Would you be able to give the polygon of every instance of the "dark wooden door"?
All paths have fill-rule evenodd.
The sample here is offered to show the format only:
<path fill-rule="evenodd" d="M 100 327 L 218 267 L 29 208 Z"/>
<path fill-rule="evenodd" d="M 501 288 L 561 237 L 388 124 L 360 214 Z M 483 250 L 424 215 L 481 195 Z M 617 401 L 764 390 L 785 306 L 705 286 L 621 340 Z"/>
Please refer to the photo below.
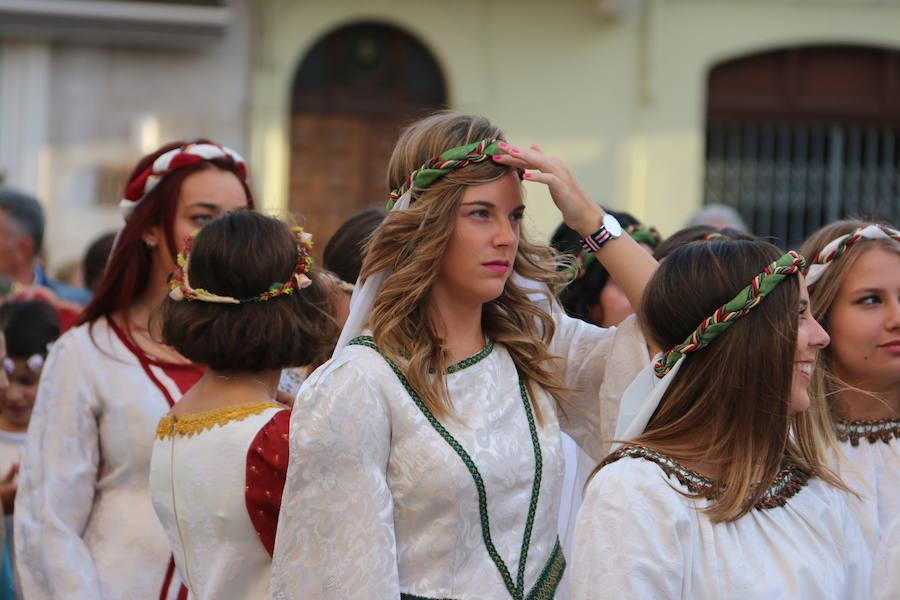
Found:
<path fill-rule="evenodd" d="M 291 122 L 290 209 L 318 241 L 315 247 L 319 256 L 327 240 L 346 219 L 363 209 L 387 204 L 386 166 L 397 137 L 405 125 L 446 104 L 443 77 L 436 62 L 424 46 L 401 30 L 378 24 L 361 24 L 343 28 L 327 36 L 311 49 L 298 70 L 294 85 Z"/>

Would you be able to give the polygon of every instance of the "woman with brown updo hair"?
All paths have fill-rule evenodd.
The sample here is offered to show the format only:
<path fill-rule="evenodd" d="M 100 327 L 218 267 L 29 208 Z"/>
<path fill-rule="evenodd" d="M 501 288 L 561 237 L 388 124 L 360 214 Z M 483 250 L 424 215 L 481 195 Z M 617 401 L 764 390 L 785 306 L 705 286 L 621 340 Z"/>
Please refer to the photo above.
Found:
<path fill-rule="evenodd" d="M 173 279 L 173 289 L 158 315 L 162 339 L 190 360 L 208 365 L 208 371 L 159 422 L 151 460 L 150 491 L 155 510 L 173 547 L 177 569 L 195 599 L 249 600 L 265 598 L 271 564 L 271 556 L 287 464 L 290 411 L 274 401 L 280 370 L 293 364 L 308 364 L 333 345 L 339 329 L 331 314 L 332 283 L 311 267 L 311 237 L 300 228 L 289 229 L 283 222 L 248 211 L 223 216 L 200 231 L 185 250 Z"/>
<path fill-rule="evenodd" d="M 16 557 L 25 597 L 52 598 L 166 599 L 186 594 L 178 579 L 164 533 L 153 511 L 147 487 L 153 433 L 159 420 L 200 377 L 204 369 L 149 334 L 149 317 L 168 292 L 168 278 L 185 237 L 223 213 L 254 207 L 244 162 L 235 152 L 205 140 L 169 144 L 140 160 L 131 174 L 121 204 L 125 221 L 93 298 L 74 327 L 55 343 L 43 371 L 22 462 L 15 514 Z"/>
<path fill-rule="evenodd" d="M 539 151 L 507 145 L 500 130 L 482 117 L 445 112 L 415 122 L 401 134 L 387 169 L 393 209 L 371 239 L 348 319 L 334 357 L 311 375 L 297 397 L 291 425 L 291 455 L 276 542 L 270 595 L 275 598 L 315 598 L 319 600 L 453 598 L 459 600 L 551 598 L 556 596 L 566 563 L 556 533 L 563 472 L 560 430 L 564 429 L 596 458 L 605 454 L 611 427 L 599 395 L 606 381 L 640 368 L 648 350 L 633 317 L 617 328 L 603 329 L 566 316 L 546 287 L 560 281 L 552 249 L 529 242 L 520 225 L 525 208 L 521 179 L 546 184 L 567 225 L 579 232 L 636 305 L 656 264 L 618 225 L 585 195 L 563 163 Z"/>

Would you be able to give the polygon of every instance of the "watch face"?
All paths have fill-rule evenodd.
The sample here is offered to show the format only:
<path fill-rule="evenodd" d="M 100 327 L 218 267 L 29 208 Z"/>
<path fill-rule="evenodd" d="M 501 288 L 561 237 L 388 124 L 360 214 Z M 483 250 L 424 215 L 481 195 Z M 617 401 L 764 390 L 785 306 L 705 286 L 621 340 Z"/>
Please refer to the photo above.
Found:
<path fill-rule="evenodd" d="M 621 225 L 615 217 L 607 213 L 604 216 L 602 220 L 603 225 L 613 238 L 617 238 L 621 236 L 623 232 Z"/>

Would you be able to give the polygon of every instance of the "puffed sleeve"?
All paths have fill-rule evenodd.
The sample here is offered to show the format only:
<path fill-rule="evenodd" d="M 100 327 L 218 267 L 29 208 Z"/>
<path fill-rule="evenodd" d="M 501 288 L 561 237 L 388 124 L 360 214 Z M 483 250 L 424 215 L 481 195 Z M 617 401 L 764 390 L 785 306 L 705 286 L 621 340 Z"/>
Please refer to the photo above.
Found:
<path fill-rule="evenodd" d="M 871 584 L 872 597 L 876 600 L 895 600 L 900 598 L 900 517 L 898 515 L 884 532 L 873 557 Z"/>
<path fill-rule="evenodd" d="M 260 539 L 270 556 L 273 555 L 277 524 L 280 511 L 288 464 L 289 450 L 289 431 L 291 414 L 291 410 L 280 410 L 260 430 L 251 443 L 247 454 L 245 478 L 245 502 L 249 517 Z"/>
<path fill-rule="evenodd" d="M 620 399 L 633 379 L 651 361 L 645 339 L 634 315 L 630 316 L 618 326 L 606 329 L 569 317 L 556 302 L 549 309 L 556 326 L 556 331 L 550 346 L 551 353 L 562 358 L 561 365 L 565 385 L 572 391 L 565 397 L 569 404 L 562 407 L 559 426 L 597 463 L 608 454 L 615 429 Z"/>
<path fill-rule="evenodd" d="M 678 493 L 669 486 L 656 466 L 622 459 L 605 467 L 595 475 L 588 486 L 575 528 L 571 577 L 573 600 L 670 600 L 682 597 L 683 574 L 692 543 L 688 510 Z"/>
<path fill-rule="evenodd" d="M 100 456 L 98 425 L 100 407 L 90 376 L 92 366 L 86 364 L 82 343 L 70 333 L 59 340 L 52 349 L 44 368 L 29 427 L 21 468 L 14 514 L 15 548 L 17 565 L 25 598 L 101 598 L 100 585 L 92 558 L 81 536 L 85 528 L 93 506 Z"/>
<path fill-rule="evenodd" d="M 278 525 L 269 596 L 276 599 L 313 598 L 320 600 L 344 600 L 352 598 L 400 598 L 393 516 L 393 500 L 386 478 L 391 436 L 390 415 L 380 392 L 377 377 L 344 358 L 348 354 L 372 351 L 362 348 L 351 348 L 318 369 L 301 388 L 294 406 L 290 429 L 290 460 Z"/>

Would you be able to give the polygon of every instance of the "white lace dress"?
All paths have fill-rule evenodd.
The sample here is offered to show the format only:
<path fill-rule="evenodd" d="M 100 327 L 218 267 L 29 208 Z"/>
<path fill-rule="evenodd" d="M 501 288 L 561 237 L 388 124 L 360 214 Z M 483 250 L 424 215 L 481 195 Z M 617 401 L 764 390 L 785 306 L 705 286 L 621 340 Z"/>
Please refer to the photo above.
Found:
<path fill-rule="evenodd" d="M 847 501 L 847 494 L 790 466 L 783 469 L 772 488 L 754 510 L 733 522 L 714 524 L 700 511 L 708 502 L 683 496 L 712 485 L 708 479 L 682 467 L 666 456 L 642 448 L 625 446 L 611 454 L 589 484 L 576 525 L 571 578 L 574 599 L 656 600 L 719 600 L 725 598 L 752 600 L 788 599 L 795 600 L 860 599 L 869 597 L 870 556 L 856 518 Z"/>
<path fill-rule="evenodd" d="M 884 531 L 900 514 L 900 419 L 871 421 L 837 421 L 836 430 L 842 455 L 838 460 L 840 476 L 859 495 L 849 500 L 857 515 L 870 549 L 875 550 Z"/>
<path fill-rule="evenodd" d="M 148 491 L 150 457 L 155 429 L 160 418 L 203 373 L 196 365 L 172 365 L 149 359 L 103 318 L 95 323 L 92 333 L 86 324 L 70 330 L 54 344 L 44 368 L 23 454 L 14 516 L 16 561 L 25 597 L 38 599 L 61 598 L 128 600 L 176 599 L 183 592 L 163 530 L 154 513 Z"/>
<path fill-rule="evenodd" d="M 151 461 L 150 489 L 153 505 L 173 549 L 178 572 L 196 600 L 252 600 L 265 598 L 271 567 L 271 553 L 287 462 L 289 411 L 274 403 L 251 403 L 175 417 L 167 414 L 159 423 Z"/>
<path fill-rule="evenodd" d="M 557 538 L 563 459 L 559 436 L 561 426 L 594 456 L 604 456 L 616 418 L 618 395 L 648 360 L 645 344 L 633 318 L 617 329 L 603 330 L 555 313 L 558 329 L 551 352 L 562 357 L 565 383 L 575 390 L 563 418 L 546 392 L 536 386 L 534 399 L 543 417 L 539 420 L 532 410 L 506 347 L 489 343 L 483 351 L 450 368 L 446 379 L 456 418 L 435 419 L 368 340 L 349 346 L 310 376 L 297 397 L 291 429 L 291 456 L 276 544 L 270 594 L 272 598 L 361 599 L 430 599 L 483 600 L 566 597 L 558 587 L 565 564 Z"/>

